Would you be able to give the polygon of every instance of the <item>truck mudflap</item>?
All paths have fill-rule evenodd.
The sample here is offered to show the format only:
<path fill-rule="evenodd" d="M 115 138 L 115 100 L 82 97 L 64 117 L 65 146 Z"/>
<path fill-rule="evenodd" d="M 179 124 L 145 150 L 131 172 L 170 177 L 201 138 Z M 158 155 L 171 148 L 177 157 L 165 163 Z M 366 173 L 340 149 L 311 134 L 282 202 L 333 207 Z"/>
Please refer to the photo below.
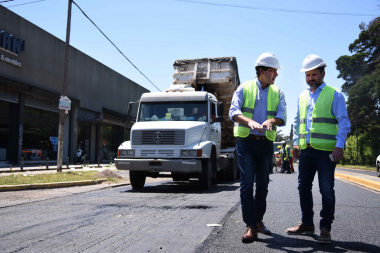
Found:
<path fill-rule="evenodd" d="M 169 172 L 188 173 L 201 172 L 202 168 L 201 161 L 197 159 L 129 159 L 115 158 L 114 161 L 115 165 L 118 170 L 131 170 L 135 171 L 158 172 Z"/>

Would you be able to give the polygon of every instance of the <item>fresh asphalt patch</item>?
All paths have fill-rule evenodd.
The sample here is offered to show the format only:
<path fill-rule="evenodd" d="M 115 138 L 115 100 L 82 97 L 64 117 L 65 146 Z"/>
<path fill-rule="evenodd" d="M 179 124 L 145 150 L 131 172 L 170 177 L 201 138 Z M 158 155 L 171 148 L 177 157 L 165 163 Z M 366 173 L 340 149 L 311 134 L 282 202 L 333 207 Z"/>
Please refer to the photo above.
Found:
<path fill-rule="evenodd" d="M 2 218 L 2 228 L 0 232 L 0 252 L 192 252 L 204 241 L 214 229 L 206 224 L 218 224 L 239 200 L 239 182 L 228 182 L 214 185 L 208 190 L 200 190 L 198 185 L 191 183 L 179 183 L 171 181 L 148 184 L 143 189 L 133 190 L 130 186 L 107 189 L 53 199 L 0 209 L 0 214 Z"/>
<path fill-rule="evenodd" d="M 240 205 L 216 233 L 209 236 L 207 245 L 202 245 L 197 252 L 320 252 L 380 252 L 380 228 L 379 224 L 380 210 L 380 194 L 356 186 L 339 180 L 335 180 L 336 204 L 336 211 L 331 233 L 333 242 L 329 244 L 322 245 L 317 242 L 320 233 L 319 226 L 321 203 L 321 196 L 318 185 L 317 174 L 315 179 L 313 188 L 314 204 L 314 223 L 316 227 L 316 234 L 309 236 L 298 235 L 293 237 L 285 233 L 287 228 L 296 226 L 301 219 L 301 213 L 299 205 L 299 197 L 297 187 L 297 173 L 290 174 L 274 174 L 270 176 L 270 180 L 267 208 L 263 223 L 273 232 L 271 236 L 259 234 L 259 239 L 252 243 L 241 243 L 241 237 L 245 231 L 245 225 L 242 218 Z"/>

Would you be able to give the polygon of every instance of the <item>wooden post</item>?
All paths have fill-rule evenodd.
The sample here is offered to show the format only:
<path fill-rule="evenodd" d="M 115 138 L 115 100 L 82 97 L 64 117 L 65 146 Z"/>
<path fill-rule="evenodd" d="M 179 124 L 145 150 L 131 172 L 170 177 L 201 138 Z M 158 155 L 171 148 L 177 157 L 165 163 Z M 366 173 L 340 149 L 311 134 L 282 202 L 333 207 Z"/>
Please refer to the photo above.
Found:
<path fill-rule="evenodd" d="M 21 157 L 21 163 L 20 167 L 21 171 L 23 171 L 24 163 L 24 157 Z"/>
<path fill-rule="evenodd" d="M 74 0 L 68 0 L 68 13 L 67 24 L 66 39 L 65 52 L 64 65 L 63 78 L 63 82 L 62 97 L 66 96 L 67 90 L 68 73 L 69 51 L 70 34 L 71 22 L 71 17 L 72 1 Z M 59 132 L 58 141 L 57 163 L 57 170 L 58 172 L 62 172 L 63 153 L 63 142 L 64 128 L 64 124 L 65 110 L 61 109 L 60 110 Z"/>

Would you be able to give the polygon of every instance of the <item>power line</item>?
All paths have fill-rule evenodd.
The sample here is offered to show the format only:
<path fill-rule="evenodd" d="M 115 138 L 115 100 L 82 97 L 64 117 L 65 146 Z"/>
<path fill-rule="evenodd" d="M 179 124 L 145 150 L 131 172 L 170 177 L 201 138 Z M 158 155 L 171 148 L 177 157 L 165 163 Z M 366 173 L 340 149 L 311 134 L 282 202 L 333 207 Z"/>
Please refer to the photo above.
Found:
<path fill-rule="evenodd" d="M 379 15 L 373 14 L 366 14 L 346 13 L 339 13 L 325 12 L 305 11 L 300 10 L 282 9 L 273 8 L 257 7 L 240 5 L 228 4 L 215 3 L 205 2 L 186 0 L 177 0 L 175 1 L 193 3 L 198 4 L 209 5 L 227 7 L 241 8 L 250 9 L 273 11 L 287 12 L 300 13 L 320 14 L 327 15 L 336 15 L 357 16 L 377 16 Z"/>
<path fill-rule="evenodd" d="M 79 9 L 83 14 L 86 17 L 90 20 L 97 29 L 101 32 L 118 51 L 129 61 L 131 65 L 137 69 L 149 82 L 161 92 L 161 91 L 156 85 L 155 86 L 151 80 L 147 77 L 131 62 L 120 50 L 113 42 L 109 39 L 97 25 L 92 21 L 78 5 L 78 4 L 73 1 L 73 2 Z"/>
<path fill-rule="evenodd" d="M 25 3 L 16 5 L 8 6 L 4 6 L 7 8 L 19 6 L 24 5 L 30 4 L 38 2 L 44 1 L 46 0 L 40 0 L 38 1 L 29 2 Z"/>
<path fill-rule="evenodd" d="M 0 3 L 8 2 L 13 1 L 15 0 L 7 0 L 5 1 L 1 1 Z"/>

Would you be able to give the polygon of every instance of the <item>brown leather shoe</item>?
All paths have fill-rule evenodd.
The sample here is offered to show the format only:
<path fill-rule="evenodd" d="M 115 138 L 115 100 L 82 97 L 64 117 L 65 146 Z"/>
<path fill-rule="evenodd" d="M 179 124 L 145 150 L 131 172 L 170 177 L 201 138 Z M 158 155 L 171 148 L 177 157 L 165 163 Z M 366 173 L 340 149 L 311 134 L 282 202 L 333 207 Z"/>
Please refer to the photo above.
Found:
<path fill-rule="evenodd" d="M 295 227 L 291 228 L 289 228 L 285 231 L 289 234 L 292 235 L 311 234 L 315 233 L 315 227 L 314 225 L 308 226 L 302 223 L 299 223 L 299 225 Z"/>
<path fill-rule="evenodd" d="M 265 227 L 264 223 L 261 221 L 257 223 L 256 226 L 257 232 L 260 233 L 267 235 L 271 235 L 271 233 L 269 229 Z"/>
<path fill-rule="evenodd" d="M 254 226 L 248 226 L 245 233 L 242 237 L 242 241 L 245 242 L 252 242 L 258 238 L 256 228 L 255 230 Z"/>

